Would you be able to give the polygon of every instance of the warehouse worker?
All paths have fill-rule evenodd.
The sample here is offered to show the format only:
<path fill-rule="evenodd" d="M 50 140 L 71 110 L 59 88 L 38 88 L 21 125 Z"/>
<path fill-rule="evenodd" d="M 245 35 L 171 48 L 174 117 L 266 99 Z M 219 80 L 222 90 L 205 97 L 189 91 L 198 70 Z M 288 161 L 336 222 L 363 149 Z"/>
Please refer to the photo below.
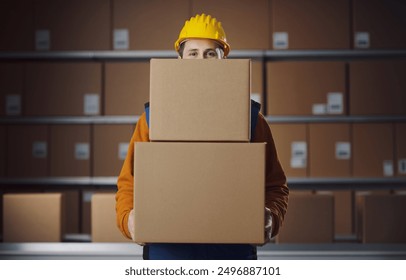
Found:
<path fill-rule="evenodd" d="M 266 181 L 265 208 L 264 212 L 265 222 L 264 231 L 266 242 L 269 242 L 271 237 L 277 235 L 286 213 L 289 193 L 284 172 L 279 161 L 270 128 L 263 115 L 259 112 L 251 142 L 266 142 Z M 186 22 L 175 44 L 175 48 L 181 59 L 219 59 L 226 58 L 231 48 L 227 42 L 225 33 L 220 22 L 208 15 L 202 14 L 191 18 Z M 248 244 L 157 244 L 153 243 L 144 246 L 144 259 L 257 259 L 256 246 Z M 134 224 L 133 201 L 133 176 L 134 142 L 149 142 L 149 132 L 146 113 L 143 113 L 138 121 L 128 149 L 128 153 L 117 181 L 118 190 L 116 196 L 117 226 L 127 238 L 133 238 Z"/>

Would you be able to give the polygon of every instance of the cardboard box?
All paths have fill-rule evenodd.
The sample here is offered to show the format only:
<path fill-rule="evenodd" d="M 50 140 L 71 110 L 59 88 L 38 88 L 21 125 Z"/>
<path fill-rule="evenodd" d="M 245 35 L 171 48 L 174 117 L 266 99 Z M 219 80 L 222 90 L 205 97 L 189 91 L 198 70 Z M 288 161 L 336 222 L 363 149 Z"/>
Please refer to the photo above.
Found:
<path fill-rule="evenodd" d="M 81 210 L 81 233 L 86 234 L 91 234 L 91 199 L 94 192 L 95 191 L 92 191 L 82 190 L 82 197 L 81 201 L 82 205 Z"/>
<path fill-rule="evenodd" d="M 74 0 L 70 1 L 56 0 L 44 0 L 40 1 L 34 1 L 35 5 L 35 31 L 36 50 L 107 50 L 111 49 L 111 18 L 110 11 L 111 9 L 109 0 Z"/>
<path fill-rule="evenodd" d="M 135 241 L 140 242 L 195 243 L 236 243 L 261 244 L 264 240 L 264 217 L 265 143 L 159 143 L 138 142 L 135 145 L 134 182 Z"/>
<path fill-rule="evenodd" d="M 351 164 L 352 160 L 351 153 L 350 124 L 327 123 L 325 124 L 320 123 L 318 124 L 313 123 L 309 125 L 309 148 L 310 152 L 309 163 L 309 177 L 351 177 Z"/>
<path fill-rule="evenodd" d="M 118 176 L 121 170 L 124 161 L 127 155 L 128 147 L 134 129 L 134 125 L 93 125 L 93 139 L 92 172 L 93 176 Z"/>
<path fill-rule="evenodd" d="M 396 175 L 399 176 L 406 176 L 406 145 L 405 147 L 406 139 L 406 123 L 396 123 L 395 126 L 395 133 L 396 133 L 395 137 L 396 147 L 395 145 L 396 163 Z"/>
<path fill-rule="evenodd" d="M 87 125 L 50 125 L 50 137 L 51 141 L 50 150 L 50 176 L 90 176 L 91 147 L 90 132 L 90 127 Z"/>
<path fill-rule="evenodd" d="M 8 143 L 6 156 L 7 160 L 6 167 L 6 175 L 9 177 L 43 177 L 48 176 L 49 158 L 49 144 L 48 139 L 49 133 L 47 125 L 9 125 L 7 129 L 7 143 Z"/>
<path fill-rule="evenodd" d="M 124 0 L 112 0 L 113 34 L 113 49 L 120 50 L 173 50 L 175 41 L 178 37 L 179 33 L 185 22 L 189 17 L 190 5 L 188 0 L 175 0 L 171 1 L 159 0 L 140 1 Z"/>
<path fill-rule="evenodd" d="M 278 157 L 285 172 L 288 177 L 308 177 L 308 147 L 307 124 L 271 124 L 271 129 L 277 149 Z"/>
<path fill-rule="evenodd" d="M 0 38 L 2 38 L 0 46 L 0 51 L 33 51 L 33 25 L 34 21 L 33 0 L 4 0 L 0 2 Z"/>
<path fill-rule="evenodd" d="M 270 15 L 270 5 L 268 0 L 258 0 L 254 1 L 246 0 L 235 1 L 231 0 L 208 0 L 202 1 L 196 0 L 192 0 L 191 3 L 192 16 L 203 13 L 211 15 L 221 22 L 227 36 L 227 40 L 231 45 L 233 49 L 269 49 L 269 43 L 270 25 L 269 21 Z"/>
<path fill-rule="evenodd" d="M 105 100 L 104 98 L 105 106 L 104 111 L 106 115 L 141 115 L 144 111 L 144 104 L 149 101 L 149 81 L 150 79 L 149 62 L 137 62 L 135 63 L 106 63 L 105 66 Z"/>
<path fill-rule="evenodd" d="M 406 115 L 406 95 L 404 94 L 406 90 L 406 81 L 404 78 L 406 75 L 406 60 L 400 60 L 395 60 L 356 61 L 350 63 L 350 114 L 353 115 Z"/>
<path fill-rule="evenodd" d="M 406 48 L 406 20 L 405 16 L 406 10 L 406 4 L 404 1 L 390 0 L 383 1 L 377 0 L 355 0 L 351 2 L 353 6 L 352 13 L 353 17 L 352 24 L 354 40 L 354 48 L 358 48 L 363 49 L 367 48 L 378 49 L 402 49 Z"/>
<path fill-rule="evenodd" d="M 62 218 L 63 216 L 62 194 L 5 194 L 4 197 L 3 215 L 4 229 L 3 242 L 61 242 L 64 231 Z"/>
<path fill-rule="evenodd" d="M 314 0 L 307 1 L 295 0 L 286 1 L 280 0 L 271 0 L 271 20 L 273 37 L 272 45 L 273 49 L 350 49 L 350 5 L 349 1 L 336 1 Z"/>
<path fill-rule="evenodd" d="M 0 116 L 16 116 L 22 114 L 21 102 L 23 97 L 23 87 L 24 67 L 22 63 L 0 63 Z"/>
<path fill-rule="evenodd" d="M 333 191 L 334 199 L 334 224 L 335 234 L 342 236 L 352 236 L 355 232 L 355 204 L 354 191 L 350 190 L 339 190 Z"/>
<path fill-rule="evenodd" d="M 404 214 L 406 211 L 406 195 L 382 194 L 361 194 L 356 197 L 357 201 L 357 234 L 362 243 L 406 243 L 406 225 L 404 222 Z"/>
<path fill-rule="evenodd" d="M 100 108 L 102 84 L 101 80 L 102 72 L 101 63 L 83 62 L 65 62 L 61 63 L 57 62 L 52 63 L 41 62 L 37 63 L 27 63 L 26 95 L 24 99 L 24 106 L 27 115 L 32 116 L 48 115 L 57 116 L 69 116 L 98 115 L 102 113 Z"/>
<path fill-rule="evenodd" d="M 116 222 L 115 197 L 115 193 L 96 193 L 92 195 L 91 208 L 91 222 L 92 242 L 130 242 L 130 240 L 125 237 L 121 233 L 117 226 Z"/>
<path fill-rule="evenodd" d="M 393 177 L 395 172 L 394 153 L 394 138 L 393 123 L 354 123 L 352 128 L 353 146 L 353 176 L 358 177 Z"/>
<path fill-rule="evenodd" d="M 6 143 L 6 126 L 2 125 L 0 125 L 0 177 L 5 177 L 6 171 L 6 152 L 7 148 Z"/>
<path fill-rule="evenodd" d="M 339 115 L 345 115 L 347 111 L 346 101 L 345 62 L 312 62 L 307 61 L 303 62 L 267 62 L 268 73 L 267 78 L 267 115 L 324 115 L 328 114 Z"/>
<path fill-rule="evenodd" d="M 297 194 L 293 193 L 289 195 L 289 207 L 285 217 L 284 222 L 276 239 L 276 243 L 329 243 L 333 242 L 334 234 L 334 198 L 332 195 L 322 194 Z"/>
<path fill-rule="evenodd" d="M 251 76 L 250 65 L 250 60 L 246 59 L 220 60 L 190 60 L 168 59 L 151 59 L 150 99 L 151 104 L 150 111 L 150 125 L 149 136 L 152 141 L 233 141 L 248 142 L 250 138 L 250 80 Z"/>

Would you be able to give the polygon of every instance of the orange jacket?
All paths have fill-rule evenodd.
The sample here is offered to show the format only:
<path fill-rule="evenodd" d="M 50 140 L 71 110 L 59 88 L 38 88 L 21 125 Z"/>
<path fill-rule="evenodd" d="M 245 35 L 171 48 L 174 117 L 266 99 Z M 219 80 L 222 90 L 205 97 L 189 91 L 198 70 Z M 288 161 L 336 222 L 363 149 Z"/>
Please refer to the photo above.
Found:
<path fill-rule="evenodd" d="M 272 220 L 272 237 L 277 234 L 282 223 L 287 209 L 289 190 L 287 186 L 285 174 L 278 159 L 277 153 L 269 125 L 261 113 L 259 114 L 255 131 L 254 136 L 251 142 L 266 142 L 266 186 L 265 205 L 271 210 Z M 133 207 L 133 182 L 134 142 L 149 142 L 149 131 L 146 119 L 146 115 L 144 112 L 138 121 L 133 135 L 130 142 L 128 152 L 118 179 L 117 184 L 118 190 L 116 194 L 116 214 L 117 224 L 122 233 L 128 238 L 132 238 L 128 229 L 128 219 L 129 213 Z"/>

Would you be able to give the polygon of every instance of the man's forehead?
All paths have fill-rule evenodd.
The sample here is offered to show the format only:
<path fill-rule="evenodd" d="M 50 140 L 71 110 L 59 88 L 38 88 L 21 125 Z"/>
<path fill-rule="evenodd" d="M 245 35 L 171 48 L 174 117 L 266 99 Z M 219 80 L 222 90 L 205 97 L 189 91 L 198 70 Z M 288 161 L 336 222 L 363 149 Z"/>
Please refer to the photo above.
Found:
<path fill-rule="evenodd" d="M 208 39 L 190 39 L 185 42 L 185 49 L 191 50 L 206 49 L 215 49 L 219 47 L 220 47 L 215 41 Z"/>

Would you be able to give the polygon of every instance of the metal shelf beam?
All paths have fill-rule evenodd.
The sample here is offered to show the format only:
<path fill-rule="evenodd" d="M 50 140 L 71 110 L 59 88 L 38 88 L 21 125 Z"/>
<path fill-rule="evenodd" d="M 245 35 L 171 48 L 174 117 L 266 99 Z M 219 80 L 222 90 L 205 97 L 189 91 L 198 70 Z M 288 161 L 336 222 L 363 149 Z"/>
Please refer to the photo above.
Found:
<path fill-rule="evenodd" d="M 291 60 L 344 60 L 375 59 L 406 58 L 406 50 L 397 50 L 392 50 L 233 50 L 229 57 L 232 58 L 247 58 L 272 61 Z M 154 58 L 177 58 L 177 53 L 173 50 L 135 50 L 133 51 L 43 51 L 21 52 L 0 52 L 0 60 L 51 61 L 59 60 L 78 61 L 145 61 Z"/>

